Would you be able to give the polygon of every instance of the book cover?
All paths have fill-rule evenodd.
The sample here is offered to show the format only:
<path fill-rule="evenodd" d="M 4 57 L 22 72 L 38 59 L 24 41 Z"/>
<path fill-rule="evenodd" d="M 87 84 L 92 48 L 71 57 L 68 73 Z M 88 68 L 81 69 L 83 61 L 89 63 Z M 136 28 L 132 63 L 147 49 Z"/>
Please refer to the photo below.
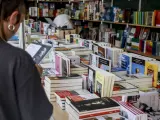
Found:
<path fill-rule="evenodd" d="M 148 28 L 144 28 L 144 30 L 143 28 L 139 37 L 140 40 L 147 40 L 150 32 L 150 29 Z"/>
<path fill-rule="evenodd" d="M 137 38 L 132 38 L 131 43 L 131 49 L 137 51 L 139 50 L 139 39 Z"/>
<path fill-rule="evenodd" d="M 95 71 L 96 73 L 95 69 L 94 69 L 91 67 L 89 67 L 88 70 L 88 77 L 87 90 L 91 92 L 92 93 L 94 93 L 95 89 Z"/>
<path fill-rule="evenodd" d="M 83 74 L 82 77 L 82 89 L 88 89 L 88 84 L 87 86 L 88 82 L 88 76 L 89 78 L 88 74 Z"/>
<path fill-rule="evenodd" d="M 100 46 L 98 46 L 98 55 L 101 57 L 105 58 L 106 56 L 106 49 L 104 47 Z"/>
<path fill-rule="evenodd" d="M 62 60 L 61 55 L 60 57 L 57 53 L 55 57 L 55 64 L 56 62 L 55 66 L 55 70 L 60 74 L 58 75 L 62 75 L 62 65 L 61 67 L 62 63 Z"/>
<path fill-rule="evenodd" d="M 58 99 L 63 100 L 65 100 L 65 98 L 71 96 L 84 95 L 86 94 L 89 95 L 89 92 L 86 90 L 75 90 L 67 91 L 69 90 L 66 90 L 62 91 L 57 91 L 56 90 L 55 95 L 58 96 Z"/>
<path fill-rule="evenodd" d="M 100 98 L 95 94 L 87 94 L 83 95 L 74 95 L 66 97 L 68 98 L 70 102 L 78 102 L 82 101 L 89 100 L 97 98 Z"/>
<path fill-rule="evenodd" d="M 61 91 L 55 92 L 55 95 L 59 97 L 61 98 L 59 99 L 65 99 L 65 97 L 73 95 L 77 95 L 79 94 L 75 91 L 71 91 L 65 90 L 67 91 Z"/>
<path fill-rule="evenodd" d="M 37 65 L 38 64 L 41 62 L 51 49 L 51 46 L 43 45 L 39 43 L 31 43 L 26 49 L 26 50 L 31 56 Z"/>
<path fill-rule="evenodd" d="M 130 68 L 131 66 L 130 67 L 131 63 L 131 57 L 130 56 L 126 54 L 122 54 L 121 57 L 121 68 L 125 69 L 126 70 Z"/>
<path fill-rule="evenodd" d="M 62 76 L 68 76 L 69 74 L 68 67 L 70 67 L 68 64 L 68 63 L 65 57 L 62 57 Z"/>
<path fill-rule="evenodd" d="M 153 42 L 151 40 L 147 40 L 146 43 L 146 54 L 151 55 L 152 55 Z"/>
<path fill-rule="evenodd" d="M 132 58 L 132 62 L 131 66 L 132 68 L 131 73 L 134 74 L 140 74 L 138 73 L 144 74 L 145 72 L 145 60 L 139 58 L 133 57 Z"/>
<path fill-rule="evenodd" d="M 79 113 L 84 112 L 82 113 L 96 110 L 107 109 L 112 108 L 116 108 L 118 109 L 120 107 L 118 103 L 117 103 L 111 99 L 106 97 L 102 98 L 96 98 L 94 99 L 81 101 L 77 102 L 73 102 L 73 101 L 71 102 L 74 107 L 76 108 Z"/>
<path fill-rule="evenodd" d="M 98 67 L 99 60 L 99 56 L 94 54 L 90 54 L 90 65 L 97 67 Z"/>
<path fill-rule="evenodd" d="M 120 101 L 125 102 L 132 104 L 136 104 L 138 101 L 140 97 L 139 92 L 135 93 L 131 94 L 133 93 L 130 94 L 122 95 L 122 100 Z"/>
<path fill-rule="evenodd" d="M 113 95 L 114 95 L 118 94 L 116 95 L 121 94 L 125 94 L 134 92 L 138 92 L 140 90 L 136 89 L 138 88 L 129 83 L 125 82 L 115 82 L 114 84 L 113 91 Z"/>
<path fill-rule="evenodd" d="M 121 115 L 127 119 L 132 120 L 140 120 L 138 119 L 143 120 L 147 120 L 147 114 L 146 114 L 137 108 L 132 105 L 128 103 L 123 102 L 119 102 L 120 106 L 121 104 L 121 108 L 120 112 L 121 110 L 120 115 Z"/>
<path fill-rule="evenodd" d="M 103 76 L 100 72 L 96 72 L 96 78 L 95 91 L 96 94 L 101 97 L 104 96 L 104 91 L 103 93 L 104 87 L 104 82 L 105 76 Z"/>
<path fill-rule="evenodd" d="M 153 63 L 147 62 L 146 63 L 145 70 L 145 74 L 149 76 L 150 76 L 154 77 L 152 78 L 153 80 L 153 86 L 156 87 L 157 87 L 158 75 L 158 65 Z"/>
<path fill-rule="evenodd" d="M 98 45 L 97 44 L 93 44 L 93 53 L 97 55 L 98 55 Z"/>
<path fill-rule="evenodd" d="M 111 60 L 99 57 L 99 62 L 98 67 L 103 70 L 109 72 L 111 72 Z"/>
<path fill-rule="evenodd" d="M 113 56 L 114 53 L 112 48 L 108 48 L 107 50 L 106 48 L 106 58 L 110 60 L 113 61 L 114 57 L 113 59 L 114 54 Z M 112 66 L 113 66 L 113 62 L 112 61 Z"/>

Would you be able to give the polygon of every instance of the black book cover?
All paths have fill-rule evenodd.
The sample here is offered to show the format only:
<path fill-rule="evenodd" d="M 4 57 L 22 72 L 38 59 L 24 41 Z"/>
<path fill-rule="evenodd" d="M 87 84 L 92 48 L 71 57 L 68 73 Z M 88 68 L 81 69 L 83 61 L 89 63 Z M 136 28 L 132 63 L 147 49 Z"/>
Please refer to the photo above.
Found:
<path fill-rule="evenodd" d="M 94 93 L 95 89 L 95 70 L 90 67 L 88 69 L 88 79 L 87 88 L 89 92 Z"/>
<path fill-rule="evenodd" d="M 108 72 L 111 72 L 111 61 L 107 59 L 99 57 L 99 62 L 98 66 L 99 68 L 104 70 Z"/>
<path fill-rule="evenodd" d="M 102 98 L 98 98 L 89 100 L 79 101 L 81 102 L 75 102 L 71 101 L 72 105 L 80 112 L 90 111 L 104 109 L 115 107 L 119 107 L 120 105 L 111 99 L 106 97 Z"/>
<path fill-rule="evenodd" d="M 36 64 L 39 64 L 45 56 L 49 51 L 51 48 L 51 46 L 44 45 L 40 45 L 42 46 L 37 53 L 33 56 L 33 60 L 34 60 Z"/>

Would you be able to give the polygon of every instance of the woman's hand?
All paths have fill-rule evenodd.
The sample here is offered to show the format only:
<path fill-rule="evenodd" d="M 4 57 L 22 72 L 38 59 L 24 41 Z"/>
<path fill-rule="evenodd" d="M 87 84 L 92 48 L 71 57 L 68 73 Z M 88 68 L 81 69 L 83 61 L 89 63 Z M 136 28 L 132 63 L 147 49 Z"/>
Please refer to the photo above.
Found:
<path fill-rule="evenodd" d="M 35 64 L 36 67 L 40 75 L 41 76 L 43 72 L 43 68 L 37 64 Z"/>

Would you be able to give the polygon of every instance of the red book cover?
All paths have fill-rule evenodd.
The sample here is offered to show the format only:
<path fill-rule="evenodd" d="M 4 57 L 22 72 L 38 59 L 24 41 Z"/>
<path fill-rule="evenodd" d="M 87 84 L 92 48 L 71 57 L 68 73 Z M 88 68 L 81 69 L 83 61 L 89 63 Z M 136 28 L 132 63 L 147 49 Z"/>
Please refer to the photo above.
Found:
<path fill-rule="evenodd" d="M 134 35 L 134 38 L 139 38 L 140 32 L 141 32 L 141 28 L 142 27 L 138 26 L 136 27 L 136 31 Z"/>
<path fill-rule="evenodd" d="M 59 92 L 55 92 L 61 99 L 65 98 L 65 97 L 73 95 L 74 94 L 70 91 L 57 91 Z"/>
<path fill-rule="evenodd" d="M 156 10 L 154 11 L 155 13 L 155 24 L 156 26 L 160 26 L 160 10 Z"/>

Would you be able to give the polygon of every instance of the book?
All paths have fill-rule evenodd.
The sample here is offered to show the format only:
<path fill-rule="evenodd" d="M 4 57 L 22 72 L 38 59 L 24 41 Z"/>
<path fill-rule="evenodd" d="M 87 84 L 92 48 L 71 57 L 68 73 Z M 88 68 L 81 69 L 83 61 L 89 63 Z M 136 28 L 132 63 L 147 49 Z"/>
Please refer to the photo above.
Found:
<path fill-rule="evenodd" d="M 55 59 L 55 70 L 59 73 L 57 74 L 62 75 L 62 57 L 60 55 L 56 54 Z M 64 61 L 63 60 L 63 62 L 64 62 Z M 66 69 L 66 71 L 67 71 L 67 70 Z"/>
<path fill-rule="evenodd" d="M 146 62 L 145 70 L 145 74 L 149 76 L 152 76 L 153 80 L 153 86 L 156 87 L 157 87 L 158 79 L 158 75 L 160 71 L 159 68 L 159 64 L 158 66 L 159 62 L 154 62 L 156 61 L 153 62 L 149 61 L 151 62 Z"/>
<path fill-rule="evenodd" d="M 103 97 L 111 97 L 112 95 L 113 90 L 114 82 L 116 78 L 114 74 L 101 70 L 102 71 L 96 71 L 96 75 L 95 86 L 95 92 L 98 96 Z"/>
<path fill-rule="evenodd" d="M 131 72 L 131 68 L 132 56 L 130 54 L 126 53 L 122 53 L 120 57 L 120 67 L 126 70 L 128 73 L 129 75 Z"/>
<path fill-rule="evenodd" d="M 98 67 L 103 70 L 109 72 L 111 72 L 111 60 L 99 57 L 98 63 Z"/>
<path fill-rule="evenodd" d="M 89 78 L 88 74 L 83 74 L 82 77 L 82 89 L 87 89 L 88 85 L 87 86 L 88 82 L 88 78 Z"/>
<path fill-rule="evenodd" d="M 88 69 L 88 76 L 87 89 L 89 91 L 92 93 L 94 93 L 95 89 L 95 80 L 96 70 L 97 68 L 93 66 L 89 66 Z"/>
<path fill-rule="evenodd" d="M 115 82 L 114 85 L 113 90 L 113 94 L 114 96 L 120 94 L 132 93 L 140 91 L 138 89 L 138 88 L 129 83 L 125 82 Z"/>
<path fill-rule="evenodd" d="M 95 54 L 90 54 L 90 65 L 97 67 L 98 67 L 99 59 L 100 56 L 99 56 Z"/>
<path fill-rule="evenodd" d="M 138 58 L 136 57 L 132 57 L 132 63 L 131 64 L 132 68 L 131 73 L 134 74 L 140 74 L 138 73 L 144 74 L 145 72 L 145 67 L 146 61 L 143 59 Z"/>
<path fill-rule="evenodd" d="M 58 98 L 56 99 L 63 100 L 65 101 L 66 99 L 66 97 L 77 95 L 82 95 L 91 94 L 86 90 L 81 89 L 77 90 L 68 91 L 68 90 L 63 91 L 59 91 L 55 92 L 55 96 Z"/>
<path fill-rule="evenodd" d="M 98 98 L 92 99 L 81 101 L 76 102 L 72 101 L 71 100 L 72 107 L 73 105 L 76 112 L 77 110 L 78 114 L 80 114 L 94 112 L 98 111 L 102 111 L 106 110 L 107 112 L 107 110 L 116 109 L 118 110 L 120 107 L 118 103 L 117 103 L 111 99 L 106 97 L 102 98 Z"/>
<path fill-rule="evenodd" d="M 153 48 L 153 41 L 149 40 L 144 41 L 146 42 L 145 51 L 146 54 L 151 55 L 152 55 L 153 50 L 152 52 Z"/>
<path fill-rule="evenodd" d="M 89 100 L 97 98 L 100 98 L 95 94 L 90 94 L 89 92 L 85 94 L 81 94 L 77 95 L 79 94 L 75 95 L 71 95 L 66 97 L 66 103 L 70 105 L 71 104 L 73 103 L 71 102 L 78 102 L 82 101 Z"/>
<path fill-rule="evenodd" d="M 51 77 L 45 76 L 45 80 L 49 83 L 51 84 L 60 83 L 69 83 L 67 84 L 72 83 L 78 83 L 76 82 L 82 83 L 82 79 L 81 76 L 77 75 L 72 75 L 68 77 L 56 77 L 58 76 L 54 77 Z"/>
<path fill-rule="evenodd" d="M 152 86 L 152 78 L 153 77 L 142 74 L 127 74 L 126 71 L 122 71 L 118 72 L 114 72 L 115 75 L 121 78 L 126 81 L 126 82 L 131 84 L 139 88 L 151 88 Z"/>
<path fill-rule="evenodd" d="M 146 114 L 137 108 L 132 105 L 128 103 L 123 102 L 119 102 L 119 103 L 121 106 L 121 110 L 120 115 L 121 115 L 127 119 L 132 120 L 147 120 L 147 114 Z"/>
<path fill-rule="evenodd" d="M 39 43 L 32 43 L 28 45 L 26 49 L 26 53 L 27 51 L 31 56 L 35 62 L 36 64 L 40 64 L 40 63 L 49 52 L 51 50 L 51 46 L 44 45 Z"/>
<path fill-rule="evenodd" d="M 113 48 L 107 47 L 106 52 L 106 58 L 110 60 L 111 60 L 112 64 L 112 67 L 118 67 L 118 59 L 121 52 L 122 54 L 123 50 L 118 48 Z"/>

